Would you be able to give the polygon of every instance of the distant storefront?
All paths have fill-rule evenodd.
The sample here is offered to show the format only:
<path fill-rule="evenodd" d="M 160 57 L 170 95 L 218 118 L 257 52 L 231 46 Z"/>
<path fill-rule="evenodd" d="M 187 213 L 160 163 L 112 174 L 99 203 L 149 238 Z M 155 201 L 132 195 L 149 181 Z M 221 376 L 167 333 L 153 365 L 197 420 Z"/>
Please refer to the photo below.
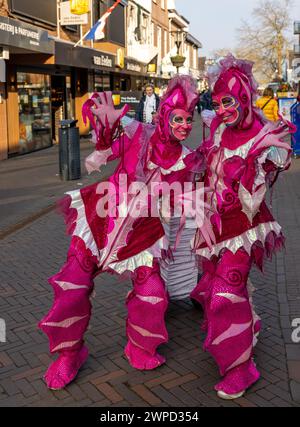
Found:
<path fill-rule="evenodd" d="M 50 75 L 19 72 L 17 74 L 17 88 L 19 103 L 19 148 L 18 152 L 22 154 L 51 146 L 52 142 L 52 133 L 51 100 L 51 80 Z"/>
<path fill-rule="evenodd" d="M 111 90 L 116 97 L 116 105 L 122 106 L 127 102 L 130 106 L 131 115 L 134 115 L 145 85 L 150 80 L 146 65 L 124 56 L 125 48 L 120 48 L 117 55 L 82 46 L 75 47 L 72 43 L 52 38 L 47 31 L 25 22 L 7 17 L 0 17 L 0 48 L 4 48 L 8 53 L 6 60 L 1 62 L 0 95 L 0 159 L 27 153 L 49 147 L 58 140 L 58 132 L 60 121 L 65 118 L 77 118 L 81 134 L 89 133 L 89 128 L 83 123 L 81 111 L 83 104 L 94 90 L 98 92 Z M 48 18 L 55 23 L 55 17 L 45 14 L 43 8 L 39 7 L 39 19 L 46 23 Z M 14 2 L 15 10 L 19 13 L 23 13 L 23 2 Z M 154 82 L 159 84 L 158 80 Z"/>

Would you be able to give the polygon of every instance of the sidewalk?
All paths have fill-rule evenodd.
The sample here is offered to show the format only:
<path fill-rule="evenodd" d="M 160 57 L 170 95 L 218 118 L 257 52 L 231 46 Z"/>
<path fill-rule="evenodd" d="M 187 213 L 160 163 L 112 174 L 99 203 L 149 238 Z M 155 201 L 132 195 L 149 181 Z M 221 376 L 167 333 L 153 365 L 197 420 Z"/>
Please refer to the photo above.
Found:
<path fill-rule="evenodd" d="M 0 277 L 0 317 L 7 322 L 7 344 L 0 343 L 0 406 L 122 406 L 126 407 L 137 406 L 185 407 L 220 406 L 249 407 L 262 406 L 300 406 L 300 344 L 291 343 L 292 320 L 300 317 L 300 265 L 299 261 L 300 241 L 300 160 L 295 160 L 291 169 L 279 181 L 273 198 L 274 212 L 285 231 L 287 238 L 286 251 L 267 264 L 264 276 L 253 269 L 252 280 L 256 288 L 255 303 L 263 321 L 263 330 L 255 354 L 262 378 L 244 397 L 234 402 L 226 402 L 218 399 L 213 389 L 219 377 L 215 364 L 209 354 L 203 352 L 204 335 L 199 329 L 201 315 L 188 300 L 170 304 L 167 316 L 167 323 L 170 339 L 169 343 L 161 347 L 161 353 L 167 357 L 167 364 L 152 372 L 142 372 L 133 370 L 123 356 L 126 311 L 124 302 L 131 285 L 107 274 L 96 278 L 96 296 L 93 302 L 93 315 L 90 329 L 87 334 L 87 344 L 90 350 L 90 357 L 76 380 L 65 391 L 55 392 L 47 390 L 41 378 L 50 361 L 47 338 L 37 329 L 37 323 L 49 309 L 52 303 L 52 292 L 46 279 L 60 268 L 65 258 L 69 239 L 65 236 L 63 220 L 53 212 L 49 212 L 22 228 L 11 233 L 0 241 L 1 266 Z M 11 179 L 19 189 L 18 196 L 14 196 L 13 184 L 7 179 L 10 190 L 1 184 L 1 192 L 6 191 L 7 200 L 12 200 L 11 206 L 22 206 L 22 188 L 41 190 L 42 181 L 31 184 L 28 176 L 25 183 L 18 178 L 18 168 L 11 166 L 10 173 Z M 36 208 L 43 209 L 45 205 L 70 188 L 70 183 L 58 184 L 52 175 L 47 191 L 43 194 L 43 203 L 37 200 L 39 195 L 27 192 L 25 200 L 28 206 L 36 202 Z M 48 167 L 55 173 L 55 152 L 51 160 L 43 158 L 44 170 Z M 32 168 L 38 172 L 38 165 L 28 162 L 22 177 Z M 191 138 L 191 144 L 197 145 L 199 130 Z M 12 159 L 11 165 L 20 159 Z"/>

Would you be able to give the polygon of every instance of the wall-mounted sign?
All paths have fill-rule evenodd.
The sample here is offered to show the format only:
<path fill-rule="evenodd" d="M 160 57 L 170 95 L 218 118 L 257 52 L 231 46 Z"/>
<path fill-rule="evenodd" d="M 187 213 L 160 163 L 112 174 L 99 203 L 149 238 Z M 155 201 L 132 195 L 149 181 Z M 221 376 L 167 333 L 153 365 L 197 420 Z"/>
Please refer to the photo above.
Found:
<path fill-rule="evenodd" d="M 108 69 L 115 68 L 115 56 L 105 53 L 95 49 L 84 47 L 79 46 L 74 48 L 72 44 L 59 41 L 55 41 L 55 60 L 56 64 L 76 67 L 81 68 L 85 68 L 98 70 L 102 68 Z"/>
<path fill-rule="evenodd" d="M 124 69 L 125 65 L 125 54 L 124 49 L 120 48 L 118 50 L 117 48 L 117 53 L 116 66 L 122 69 Z"/>
<path fill-rule="evenodd" d="M 149 63 L 151 64 L 148 64 L 147 71 L 149 73 L 156 73 L 157 71 L 157 64 L 153 63 Z"/>
<path fill-rule="evenodd" d="M 71 13 L 71 2 L 69 1 L 65 1 L 67 2 L 62 2 L 60 5 L 60 21 L 62 26 L 77 25 L 87 25 L 88 23 L 88 15 L 87 13 L 83 14 L 77 14 Z"/>
<path fill-rule="evenodd" d="M 93 57 L 93 61 L 94 65 L 106 67 L 108 67 L 112 68 L 113 64 L 113 62 L 111 58 L 108 57 L 110 56 L 105 55 L 101 55 L 99 56 L 95 56 Z"/>
<path fill-rule="evenodd" d="M 1 45 L 12 46 L 28 50 L 37 52 L 53 54 L 54 52 L 54 42 L 50 40 L 49 41 L 48 32 L 40 29 L 34 26 L 22 22 L 14 19 L 4 17 L 0 17 L 0 35 Z"/>
<path fill-rule="evenodd" d="M 70 2 L 69 9 L 72 14 L 80 15 L 87 14 L 90 10 L 90 0 L 71 0 Z"/>
<path fill-rule="evenodd" d="M 158 56 L 156 55 L 150 62 L 147 66 L 147 72 L 153 74 L 153 73 L 157 73 L 157 68 Z"/>
<path fill-rule="evenodd" d="M 129 62 L 126 65 L 127 70 L 132 71 L 139 73 L 143 72 L 142 71 L 142 67 L 141 65 Z"/>
<path fill-rule="evenodd" d="M 127 116 L 134 118 L 139 104 L 143 94 L 141 91 L 120 91 L 122 92 L 118 92 L 114 93 L 113 97 L 114 99 L 115 105 L 121 108 L 126 104 L 130 106 L 130 110 L 127 114 Z"/>

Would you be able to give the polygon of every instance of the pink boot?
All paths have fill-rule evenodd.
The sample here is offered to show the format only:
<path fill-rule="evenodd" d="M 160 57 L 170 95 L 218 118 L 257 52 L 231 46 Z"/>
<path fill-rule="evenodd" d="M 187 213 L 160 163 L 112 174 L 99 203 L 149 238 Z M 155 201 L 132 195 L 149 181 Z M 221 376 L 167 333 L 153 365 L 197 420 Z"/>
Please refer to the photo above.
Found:
<path fill-rule="evenodd" d="M 166 362 L 165 358 L 157 353 L 153 356 L 152 356 L 144 350 L 137 347 L 129 341 L 126 346 L 124 351 L 125 355 L 129 362 L 132 367 L 138 370 L 153 370 L 157 368 Z"/>
<path fill-rule="evenodd" d="M 87 348 L 83 346 L 85 333 L 89 324 L 92 309 L 90 298 L 94 287 L 93 278 L 96 268 L 88 254 L 84 253 L 84 248 L 77 252 L 77 256 L 72 255 L 73 246 L 71 246 L 68 260 L 59 273 L 48 279 L 53 288 L 55 297 L 53 306 L 47 315 L 43 318 L 39 324 L 40 329 L 48 335 L 51 353 L 59 353 L 59 357 L 49 368 L 45 376 L 46 382 L 49 388 L 56 389 L 60 389 L 64 387 L 75 378 L 80 368 L 86 360 L 88 356 L 88 352 Z"/>
<path fill-rule="evenodd" d="M 133 276 L 133 280 L 134 290 L 128 295 L 127 302 L 128 314 L 126 331 L 128 339 L 128 343 L 125 349 L 125 354 L 132 367 L 141 370 L 152 370 L 165 363 L 165 358 L 161 356 L 157 353 L 157 347 L 163 343 L 168 341 L 168 334 L 166 329 L 164 317 L 168 304 L 168 298 L 164 283 L 161 277 L 158 264 L 154 264 L 153 268 L 141 267 L 136 270 Z"/>
<path fill-rule="evenodd" d="M 243 364 L 238 366 L 227 373 L 222 381 L 215 386 L 215 390 L 218 392 L 218 396 L 226 400 L 231 400 L 236 399 L 240 397 L 244 394 L 246 390 L 259 380 L 260 375 L 253 360 L 249 360 Z"/>
<path fill-rule="evenodd" d="M 254 319 L 252 307 L 247 288 L 247 281 L 251 266 L 251 259 L 246 252 L 240 250 L 236 254 L 226 251 L 216 265 L 215 273 L 212 277 L 209 290 L 206 294 L 205 302 L 208 331 L 204 348 L 211 353 L 218 365 L 223 379 L 216 387 L 219 397 L 226 399 L 232 399 L 240 397 L 252 384 L 258 380 L 259 374 L 252 360 L 255 341 L 254 333 L 259 333 L 260 325 L 258 318 Z"/>
<path fill-rule="evenodd" d="M 72 352 L 61 352 L 57 360 L 50 365 L 44 377 L 48 388 L 52 390 L 60 390 L 64 388 L 75 379 L 77 375 L 79 370 L 83 365 L 86 361 L 88 357 L 88 350 L 84 345 L 80 350 Z"/>

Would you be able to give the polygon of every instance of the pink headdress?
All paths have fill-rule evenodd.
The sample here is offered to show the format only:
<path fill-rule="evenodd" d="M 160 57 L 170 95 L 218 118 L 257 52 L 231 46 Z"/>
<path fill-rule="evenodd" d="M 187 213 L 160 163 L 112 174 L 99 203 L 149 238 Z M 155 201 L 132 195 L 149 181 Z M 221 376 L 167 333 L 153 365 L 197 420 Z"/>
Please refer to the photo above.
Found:
<path fill-rule="evenodd" d="M 238 101 L 243 111 L 243 121 L 241 125 L 244 128 L 248 128 L 253 122 L 255 111 L 253 104 L 254 97 L 256 96 L 258 86 L 253 75 L 253 63 L 249 61 L 236 59 L 232 54 L 228 54 L 224 59 L 220 60 L 218 64 L 210 68 L 207 75 L 214 95 L 225 94 L 232 94 Z"/>
<path fill-rule="evenodd" d="M 161 101 L 155 120 L 158 126 L 160 137 L 162 142 L 167 142 L 169 139 L 169 117 L 172 111 L 176 109 L 182 109 L 193 114 L 199 98 L 196 82 L 190 75 L 177 75 L 170 81 L 166 92 Z"/>

